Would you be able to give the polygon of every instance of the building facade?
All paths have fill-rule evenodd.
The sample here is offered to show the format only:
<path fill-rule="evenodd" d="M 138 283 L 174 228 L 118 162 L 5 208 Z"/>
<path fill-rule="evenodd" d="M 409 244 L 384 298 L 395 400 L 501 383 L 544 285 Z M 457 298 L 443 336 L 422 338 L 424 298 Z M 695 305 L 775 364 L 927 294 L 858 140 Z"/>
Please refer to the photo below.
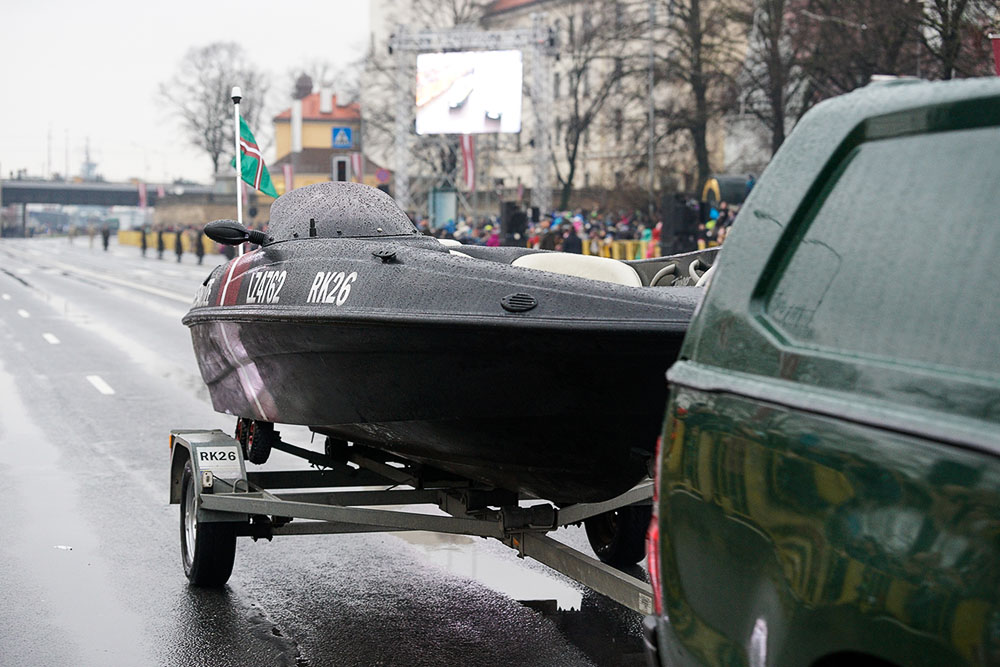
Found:
<path fill-rule="evenodd" d="M 273 118 L 276 154 L 278 158 L 271 168 L 273 182 L 280 196 L 288 189 L 326 181 L 342 181 L 361 182 L 376 187 L 388 188 L 391 182 L 391 173 L 365 156 L 362 133 L 362 117 L 361 106 L 357 101 L 340 103 L 331 90 L 323 88 L 318 92 L 310 92 L 294 100 L 291 107 L 282 111 Z M 311 90 L 312 83 L 303 81 L 301 86 Z"/>

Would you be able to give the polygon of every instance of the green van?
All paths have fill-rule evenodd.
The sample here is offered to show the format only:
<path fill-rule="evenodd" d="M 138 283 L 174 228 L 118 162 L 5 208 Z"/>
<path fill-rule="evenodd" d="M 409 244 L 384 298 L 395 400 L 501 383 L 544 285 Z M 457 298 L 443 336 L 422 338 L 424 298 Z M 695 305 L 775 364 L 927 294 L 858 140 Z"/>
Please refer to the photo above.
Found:
<path fill-rule="evenodd" d="M 671 388 L 657 462 L 657 494 L 647 547 L 657 613 L 645 620 L 647 647 L 655 663 L 675 665 L 1000 665 L 1000 82 L 999 78 L 935 83 L 881 82 L 819 105 L 803 118 L 749 195 L 719 256 L 714 277 L 668 378 Z"/>

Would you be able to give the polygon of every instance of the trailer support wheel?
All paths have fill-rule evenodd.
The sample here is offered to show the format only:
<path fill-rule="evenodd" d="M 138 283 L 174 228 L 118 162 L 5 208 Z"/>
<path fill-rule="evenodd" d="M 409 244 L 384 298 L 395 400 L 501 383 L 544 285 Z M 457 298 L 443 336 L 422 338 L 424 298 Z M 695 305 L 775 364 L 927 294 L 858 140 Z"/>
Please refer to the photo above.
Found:
<path fill-rule="evenodd" d="M 588 539 L 600 561 L 617 568 L 632 566 L 642 561 L 645 554 L 645 544 L 646 532 L 650 522 L 652 509 L 651 505 L 630 505 L 585 519 L 584 523 Z"/>
<path fill-rule="evenodd" d="M 180 536 L 182 559 L 185 574 L 193 585 L 207 587 L 221 587 L 227 582 L 232 572 L 235 558 L 236 535 L 235 524 L 223 522 L 198 522 L 197 497 L 194 485 L 199 482 L 194 478 L 192 465 L 189 459 L 185 464 L 181 484 L 180 523 Z"/>
<path fill-rule="evenodd" d="M 274 430 L 273 423 L 254 420 L 247 418 L 239 418 L 237 422 L 235 439 L 240 443 L 245 459 L 251 463 L 262 464 L 266 462 L 271 452 L 273 442 L 280 439 L 280 434 Z"/>

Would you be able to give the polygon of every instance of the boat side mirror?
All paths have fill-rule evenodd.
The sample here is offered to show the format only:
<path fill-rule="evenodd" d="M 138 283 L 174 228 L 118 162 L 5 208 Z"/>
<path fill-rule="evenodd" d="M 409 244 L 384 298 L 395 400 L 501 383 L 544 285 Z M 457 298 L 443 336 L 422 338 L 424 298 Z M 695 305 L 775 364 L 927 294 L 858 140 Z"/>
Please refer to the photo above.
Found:
<path fill-rule="evenodd" d="M 204 234 L 215 242 L 225 245 L 239 245 L 245 242 L 262 245 L 267 241 L 267 237 L 263 232 L 256 230 L 248 230 L 239 222 L 232 220 L 217 220 L 207 224 L 204 229 Z"/>

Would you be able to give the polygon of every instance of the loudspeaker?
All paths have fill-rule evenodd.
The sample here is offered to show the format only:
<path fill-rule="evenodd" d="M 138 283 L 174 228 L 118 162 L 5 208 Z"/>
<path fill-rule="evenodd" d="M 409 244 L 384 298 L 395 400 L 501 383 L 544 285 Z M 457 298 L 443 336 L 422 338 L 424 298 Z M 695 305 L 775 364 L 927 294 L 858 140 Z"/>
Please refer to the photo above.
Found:
<path fill-rule="evenodd" d="M 503 202 L 501 208 L 501 216 L 502 224 L 501 228 L 503 241 L 503 245 L 515 245 L 519 246 L 523 245 L 523 238 L 525 234 L 527 223 L 527 215 L 518 206 L 515 202 Z"/>
<path fill-rule="evenodd" d="M 500 217 L 502 228 L 506 232 L 510 218 L 519 210 L 516 202 L 506 201 L 501 203 Z"/>
<path fill-rule="evenodd" d="M 527 224 L 527 215 L 522 211 L 516 211 L 508 220 L 504 227 L 504 232 L 511 235 L 519 235 L 524 236 Z"/>

